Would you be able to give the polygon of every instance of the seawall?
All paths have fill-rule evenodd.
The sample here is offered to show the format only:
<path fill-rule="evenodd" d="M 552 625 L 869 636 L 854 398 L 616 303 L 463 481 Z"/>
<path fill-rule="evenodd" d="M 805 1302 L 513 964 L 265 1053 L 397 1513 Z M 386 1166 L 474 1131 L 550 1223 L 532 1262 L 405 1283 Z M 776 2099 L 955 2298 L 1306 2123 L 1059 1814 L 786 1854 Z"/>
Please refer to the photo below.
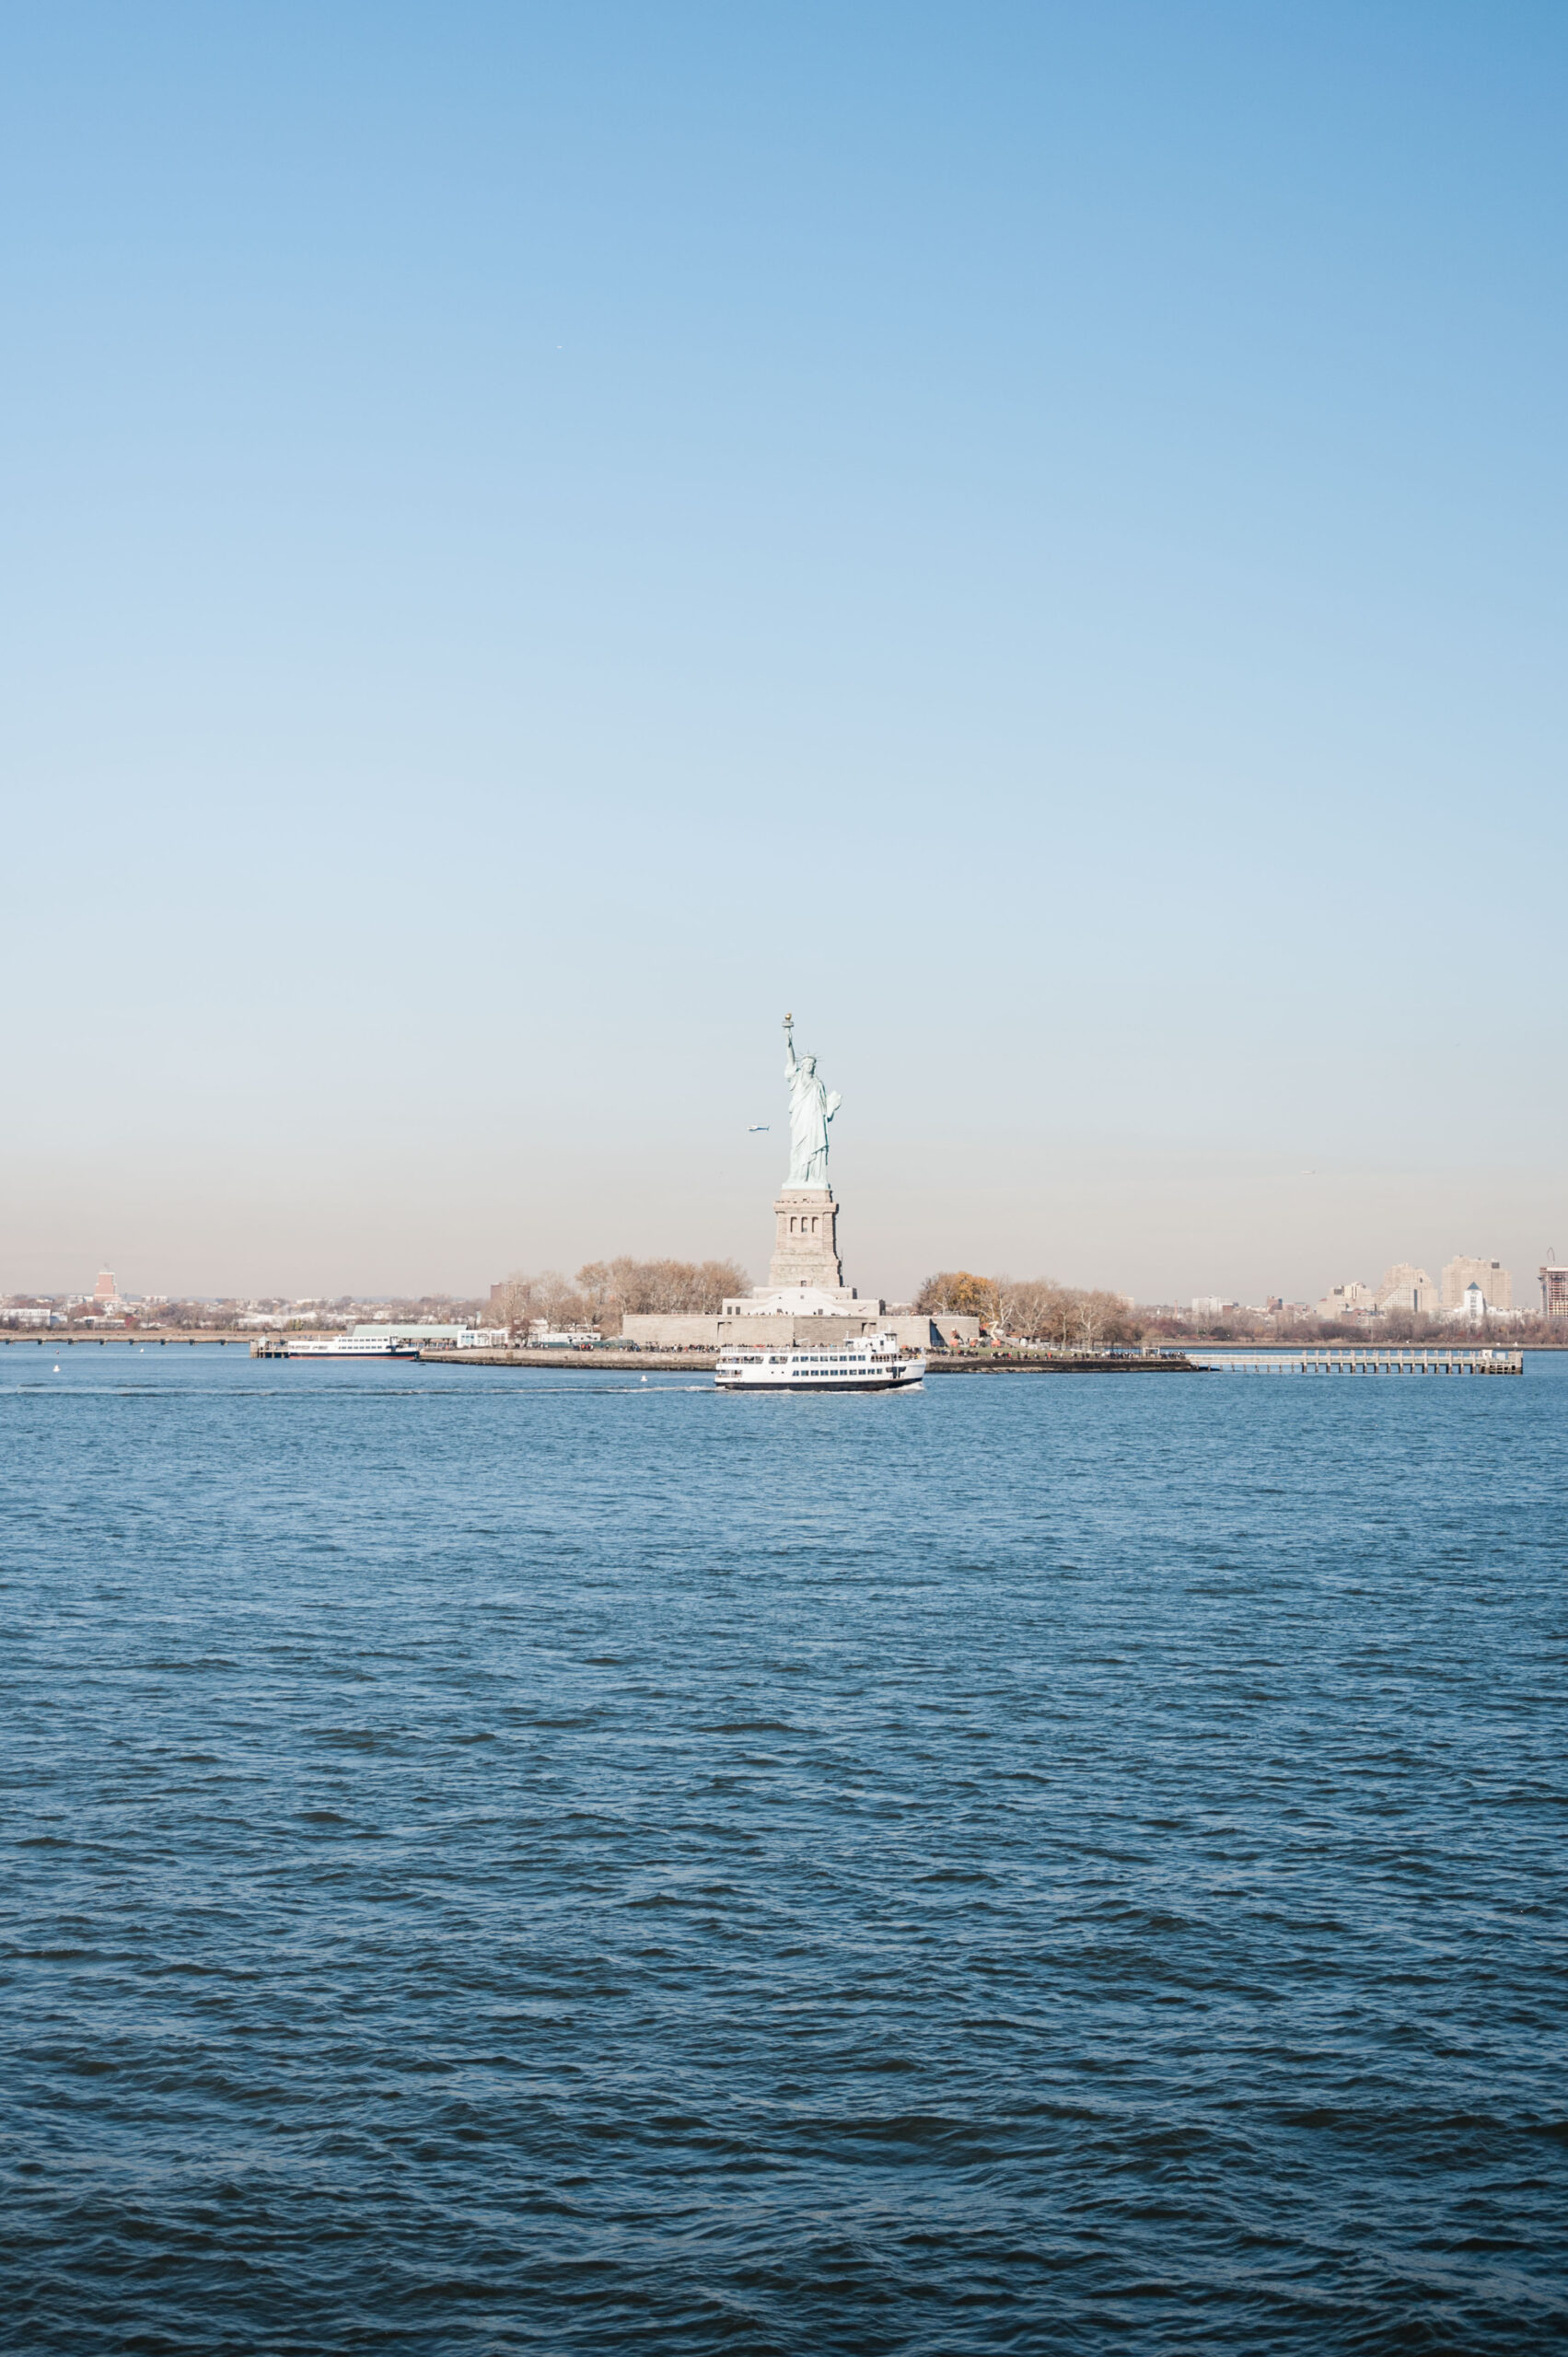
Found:
<path fill-rule="evenodd" d="M 546 1350 L 520 1349 L 506 1351 L 421 1351 L 421 1364 L 454 1367 L 514 1366 L 586 1374 L 607 1371 L 702 1374 L 714 1371 L 718 1353 L 702 1350 L 618 1352 L 610 1349 Z M 927 1372 L 934 1375 L 1202 1373 L 1208 1371 L 1184 1357 L 1053 1357 L 943 1352 L 927 1353 Z"/>

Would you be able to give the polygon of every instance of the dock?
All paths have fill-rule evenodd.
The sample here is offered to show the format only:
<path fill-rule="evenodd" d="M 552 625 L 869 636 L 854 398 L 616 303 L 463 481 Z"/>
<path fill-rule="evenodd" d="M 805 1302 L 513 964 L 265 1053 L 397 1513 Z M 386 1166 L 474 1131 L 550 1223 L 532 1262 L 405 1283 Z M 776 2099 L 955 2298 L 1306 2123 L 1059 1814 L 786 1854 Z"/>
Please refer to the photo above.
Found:
<path fill-rule="evenodd" d="M 935 1350 L 926 1353 L 928 1375 L 1111 1375 L 1193 1374 L 1208 1371 L 1198 1360 L 1179 1351 L 1090 1353 L 1086 1352 L 1009 1352 L 999 1349 L 980 1349 L 946 1353 Z"/>
<path fill-rule="evenodd" d="M 1189 1351 L 1193 1362 L 1213 1369 L 1259 1375 L 1451 1376 L 1523 1375 L 1523 1350 L 1491 1346 L 1418 1346 L 1343 1344 L 1251 1350 Z"/>

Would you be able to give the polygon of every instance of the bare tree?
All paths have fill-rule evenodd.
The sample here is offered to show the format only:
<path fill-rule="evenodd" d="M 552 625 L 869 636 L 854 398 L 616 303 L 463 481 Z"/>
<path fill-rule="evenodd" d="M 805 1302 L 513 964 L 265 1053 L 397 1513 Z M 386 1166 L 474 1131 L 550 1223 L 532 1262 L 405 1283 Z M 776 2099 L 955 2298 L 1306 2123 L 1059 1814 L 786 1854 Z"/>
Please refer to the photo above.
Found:
<path fill-rule="evenodd" d="M 578 1271 L 575 1282 L 589 1307 L 594 1323 L 609 1322 L 614 1313 L 614 1288 L 609 1264 L 598 1261 L 586 1264 Z"/>
<path fill-rule="evenodd" d="M 1050 1278 L 1018 1280 L 1004 1274 L 987 1277 L 962 1270 L 938 1271 L 924 1282 L 917 1297 L 916 1307 L 933 1314 L 977 1315 L 997 1335 L 1049 1341 L 1065 1350 L 1075 1341 L 1091 1350 L 1106 1342 L 1134 1339 L 1142 1329 L 1134 1311 L 1122 1297 L 1103 1289 L 1070 1288 Z"/>
<path fill-rule="evenodd" d="M 1020 1283 L 1005 1274 L 998 1274 L 988 1280 L 992 1297 L 991 1331 L 1000 1339 L 1022 1330 L 1020 1320 L 1028 1290 L 1027 1283 Z"/>
<path fill-rule="evenodd" d="M 1052 1338 L 1055 1306 L 1062 1289 L 1052 1279 L 1014 1281 L 1010 1287 L 1006 1330 L 1029 1340 L 1048 1341 Z"/>
<path fill-rule="evenodd" d="M 600 1319 L 619 1318 L 626 1313 L 717 1312 L 725 1298 L 745 1294 L 750 1283 L 746 1271 L 731 1260 L 709 1260 L 695 1264 L 670 1259 L 644 1261 L 622 1256 L 610 1260 L 587 1264 L 578 1273 L 577 1284 Z"/>
<path fill-rule="evenodd" d="M 539 1280 L 539 1314 L 555 1329 L 585 1327 L 591 1318 L 591 1306 L 585 1295 L 559 1271 L 548 1271 Z"/>
<path fill-rule="evenodd" d="M 505 1327 L 509 1334 L 525 1332 L 538 1312 L 539 1281 L 522 1272 L 515 1272 L 492 1291 L 490 1313 L 496 1322 Z"/>
<path fill-rule="evenodd" d="M 1077 1323 L 1079 1339 L 1086 1351 L 1094 1353 L 1103 1338 L 1105 1318 L 1099 1297 L 1091 1293 L 1080 1295 L 1077 1304 Z"/>

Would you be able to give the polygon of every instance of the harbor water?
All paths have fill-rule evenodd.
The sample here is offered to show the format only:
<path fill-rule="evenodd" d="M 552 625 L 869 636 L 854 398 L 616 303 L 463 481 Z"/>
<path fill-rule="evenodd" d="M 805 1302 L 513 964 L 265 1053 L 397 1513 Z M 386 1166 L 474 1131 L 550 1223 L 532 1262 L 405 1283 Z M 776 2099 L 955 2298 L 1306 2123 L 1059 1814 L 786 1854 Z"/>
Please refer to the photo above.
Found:
<path fill-rule="evenodd" d="M 249 1361 L 227 1352 L 0 1351 L 0 1760 L 4 1780 L 0 2347 L 82 2357 L 111 2352 L 791 2352 L 1539 2351 L 1568 2334 L 1568 1362 L 1533 1355 L 1518 1382 L 932 1381 L 912 1397 L 718 1397 L 707 1378 Z"/>

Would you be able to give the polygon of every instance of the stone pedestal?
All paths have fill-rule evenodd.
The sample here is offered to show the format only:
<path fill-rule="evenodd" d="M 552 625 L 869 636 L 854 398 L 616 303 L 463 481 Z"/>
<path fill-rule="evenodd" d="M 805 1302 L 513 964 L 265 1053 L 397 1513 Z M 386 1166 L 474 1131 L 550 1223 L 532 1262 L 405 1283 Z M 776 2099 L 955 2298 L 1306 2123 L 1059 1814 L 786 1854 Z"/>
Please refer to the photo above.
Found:
<path fill-rule="evenodd" d="M 784 1190 L 775 1201 L 775 1246 L 770 1267 L 771 1288 L 807 1285 L 836 1293 L 843 1289 L 842 1266 L 836 1245 L 837 1205 L 828 1189 Z"/>

